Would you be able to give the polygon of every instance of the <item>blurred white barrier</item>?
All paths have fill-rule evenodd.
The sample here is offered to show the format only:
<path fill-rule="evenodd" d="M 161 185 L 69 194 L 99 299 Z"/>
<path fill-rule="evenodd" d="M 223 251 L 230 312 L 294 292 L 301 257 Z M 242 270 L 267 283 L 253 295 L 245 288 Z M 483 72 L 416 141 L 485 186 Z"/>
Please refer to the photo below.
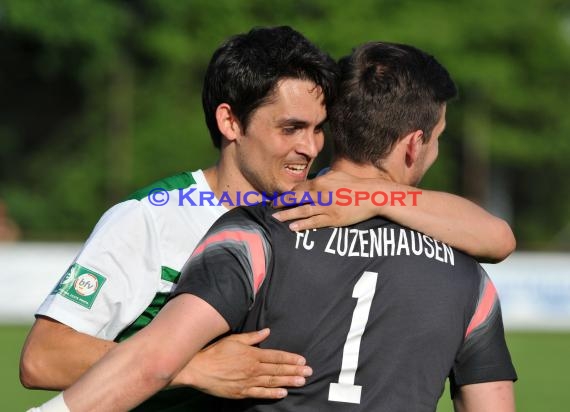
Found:
<path fill-rule="evenodd" d="M 499 265 L 483 265 L 496 285 L 501 299 L 505 326 L 510 329 L 557 329 L 570 330 L 570 254 L 548 253 L 534 253 L 518 252 Z M 33 314 L 46 295 L 50 292 L 80 249 L 81 244 L 59 243 L 15 243 L 0 245 L 0 323 L 32 323 Z"/>
<path fill-rule="evenodd" d="M 23 242 L 0 244 L 0 323 L 32 323 L 34 319 L 33 314 L 45 297 L 55 286 L 81 248 L 82 244 L 70 243 L 46 243 Z"/>
<path fill-rule="evenodd" d="M 570 330 L 570 254 L 554 253 L 540 253 L 520 252 L 515 254 L 499 265 L 483 265 L 493 280 L 500 296 L 505 326 L 509 329 L 556 330 Z"/>

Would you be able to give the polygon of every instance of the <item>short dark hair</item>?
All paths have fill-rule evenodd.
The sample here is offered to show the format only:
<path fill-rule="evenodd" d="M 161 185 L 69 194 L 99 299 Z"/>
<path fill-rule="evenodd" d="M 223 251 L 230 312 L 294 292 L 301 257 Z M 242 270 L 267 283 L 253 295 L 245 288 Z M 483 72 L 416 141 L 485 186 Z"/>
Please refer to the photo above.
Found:
<path fill-rule="evenodd" d="M 447 70 L 432 56 L 412 46 L 379 42 L 371 42 L 360 46 L 354 50 L 352 54 L 343 58 L 339 62 L 341 77 L 337 100 L 329 110 L 329 122 L 335 145 L 335 156 L 348 159 L 360 164 L 369 163 L 375 164 L 387 156 L 399 139 L 416 130 L 422 130 L 424 142 L 428 140 L 440 117 L 443 104 L 457 95 L 457 89 Z"/>
<path fill-rule="evenodd" d="M 215 112 L 218 106 L 223 103 L 228 103 L 244 131 L 246 130 L 251 116 L 255 110 L 270 100 L 279 81 L 286 78 L 298 79 L 311 81 L 321 88 L 324 94 L 325 103 L 328 107 L 335 98 L 338 78 L 338 70 L 336 62 L 327 54 L 320 50 L 301 34 L 287 26 L 269 28 L 255 28 L 247 33 L 233 36 L 215 51 L 207 69 L 203 85 L 202 100 L 206 122 L 215 147 L 220 148 L 222 136 L 217 124 Z"/>

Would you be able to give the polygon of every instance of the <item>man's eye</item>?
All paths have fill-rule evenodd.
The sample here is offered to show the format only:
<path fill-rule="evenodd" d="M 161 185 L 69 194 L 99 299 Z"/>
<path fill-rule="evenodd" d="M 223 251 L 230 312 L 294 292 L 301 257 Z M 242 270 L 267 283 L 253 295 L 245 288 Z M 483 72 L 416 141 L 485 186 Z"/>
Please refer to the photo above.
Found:
<path fill-rule="evenodd" d="M 293 126 L 291 127 L 284 127 L 282 130 L 284 135 L 290 135 L 294 134 L 297 130 L 297 128 Z"/>

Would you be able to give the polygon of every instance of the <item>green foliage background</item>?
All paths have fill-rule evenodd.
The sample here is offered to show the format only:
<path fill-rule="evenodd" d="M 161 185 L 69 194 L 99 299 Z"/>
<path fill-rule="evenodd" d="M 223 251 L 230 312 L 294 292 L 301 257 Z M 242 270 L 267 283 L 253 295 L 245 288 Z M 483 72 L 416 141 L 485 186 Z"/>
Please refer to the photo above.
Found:
<path fill-rule="evenodd" d="M 424 186 L 464 194 L 511 221 L 521 248 L 570 250 L 570 187 L 567 183 L 570 153 L 569 85 L 570 81 L 570 3 L 560 0 L 445 1 L 377 0 L 342 1 L 308 0 L 189 1 L 171 0 L 2 0 L 0 10 L 0 196 L 28 239 L 84 239 L 104 210 L 136 188 L 170 174 L 209 165 L 216 160 L 203 119 L 200 102 L 202 75 L 212 52 L 226 37 L 258 25 L 292 25 L 336 58 L 348 53 L 355 45 L 374 39 L 414 44 L 436 56 L 449 69 L 459 85 L 460 97 L 448 110 L 448 129 L 440 145 L 440 160 L 427 177 Z"/>

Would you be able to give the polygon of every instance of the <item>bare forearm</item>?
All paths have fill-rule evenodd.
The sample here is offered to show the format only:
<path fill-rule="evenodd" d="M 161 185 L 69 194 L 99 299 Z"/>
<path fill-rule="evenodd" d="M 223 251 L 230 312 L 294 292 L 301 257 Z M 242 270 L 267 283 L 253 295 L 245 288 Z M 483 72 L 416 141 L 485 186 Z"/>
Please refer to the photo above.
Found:
<path fill-rule="evenodd" d="M 116 345 L 116 343 L 80 333 L 56 321 L 41 317 L 35 321 L 22 350 L 20 365 L 20 379 L 23 386 L 32 389 L 63 390 L 70 386 L 94 364 Z"/>
<path fill-rule="evenodd" d="M 70 388 L 64 392 L 64 398 L 70 410 L 74 412 L 89 411 L 115 411 L 130 410 L 150 396 L 170 383 L 200 348 L 213 338 L 227 331 L 229 327 L 223 318 L 206 302 L 191 295 L 180 295 L 169 302 L 161 311 L 151 324 L 126 341 L 117 346 L 98 362 Z"/>
<path fill-rule="evenodd" d="M 277 399 L 286 395 L 285 386 L 302 386 L 305 382 L 305 377 L 311 375 L 311 369 L 305 365 L 305 360 L 301 356 L 285 352 L 259 349 L 254 346 L 266 338 L 270 333 L 266 330 L 256 333 L 242 334 L 224 338 L 200 353 L 171 381 L 170 386 L 191 386 L 212 395 L 229 398 L 251 397 Z M 78 332 L 68 326 L 47 318 L 39 317 L 32 328 L 22 351 L 20 367 L 20 380 L 25 387 L 31 389 L 64 390 L 74 383 L 94 364 L 117 344 Z"/>
<path fill-rule="evenodd" d="M 471 202 L 458 196 L 442 192 L 428 191 L 382 179 L 358 178 L 339 171 L 331 171 L 325 175 L 299 185 L 294 189 L 302 193 L 310 192 L 312 199 L 318 199 L 318 195 L 324 193 L 333 193 L 334 200 L 327 205 L 311 204 L 280 211 L 273 216 L 282 221 L 291 221 L 290 228 L 297 231 L 328 226 L 341 226 L 350 225 L 380 215 L 400 224 L 425 233 L 469 254 L 482 261 L 497 262 L 507 257 L 515 249 L 515 239 L 508 224 Z M 339 199 L 341 189 L 343 196 Z"/>
<path fill-rule="evenodd" d="M 39 317 L 34 324 L 23 347 L 20 362 L 20 379 L 23 386 L 29 389 L 62 390 L 66 389 L 72 385 L 90 368 L 118 344 L 115 342 L 101 339 L 78 332 L 67 326 L 49 318 Z M 187 371 L 184 376 L 185 381 L 177 383 L 179 387 L 182 383 L 187 385 L 194 382 L 192 373 Z"/>
<path fill-rule="evenodd" d="M 475 257 L 480 261 L 495 262 L 505 259 L 514 249 L 516 245 L 514 236 L 508 224 L 504 221 L 490 214 L 483 209 L 471 202 L 458 196 L 446 193 L 422 190 L 421 195 L 416 196 L 417 201 L 414 206 L 410 200 L 403 205 L 388 207 L 383 210 L 383 214 L 390 219 L 420 231 L 445 242 Z"/>
<path fill-rule="evenodd" d="M 135 335 L 134 337 L 113 349 L 99 362 L 78 380 L 79 381 L 64 392 L 65 401 L 70 410 L 74 412 L 89 411 L 125 411 L 134 407 L 154 393 L 166 386 L 170 382 L 171 374 L 161 375 L 152 370 L 154 363 L 153 355 L 137 345 L 137 340 Z"/>

